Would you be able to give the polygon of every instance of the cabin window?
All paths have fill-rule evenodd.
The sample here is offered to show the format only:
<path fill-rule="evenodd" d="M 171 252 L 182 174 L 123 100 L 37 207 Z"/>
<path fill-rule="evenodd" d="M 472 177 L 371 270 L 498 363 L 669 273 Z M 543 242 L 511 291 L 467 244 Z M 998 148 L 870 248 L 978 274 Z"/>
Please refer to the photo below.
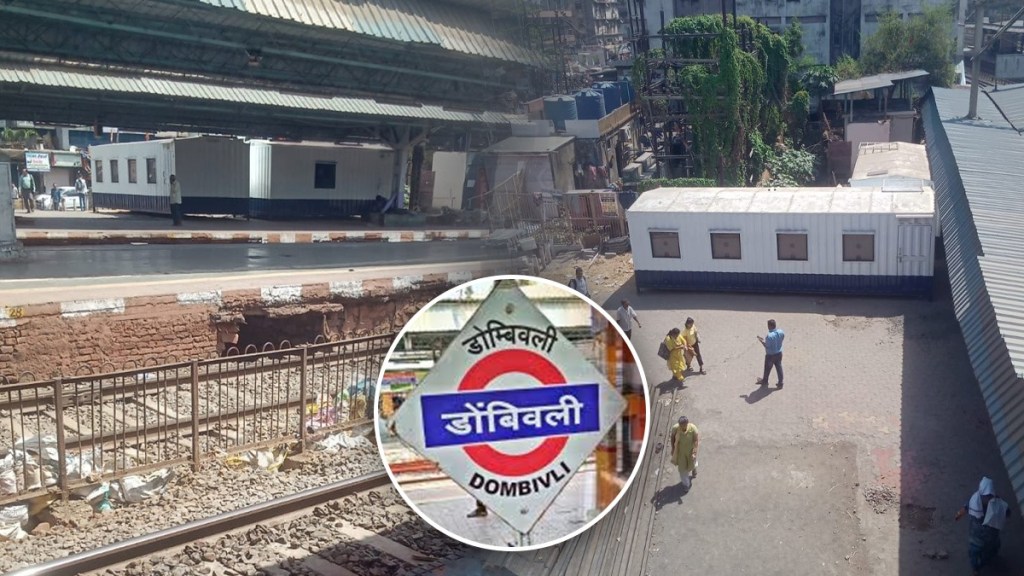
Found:
<path fill-rule="evenodd" d="M 137 159 L 128 159 L 127 163 L 128 171 L 128 183 L 137 183 Z"/>
<path fill-rule="evenodd" d="M 146 161 L 147 183 L 152 184 L 157 184 L 157 177 L 156 158 L 147 158 Z"/>
<path fill-rule="evenodd" d="M 783 261 L 808 261 L 808 247 L 807 234 L 801 233 L 779 233 L 777 236 L 777 246 L 778 260 Z"/>
<path fill-rule="evenodd" d="M 875 258 L 874 242 L 875 242 L 874 234 L 843 234 L 843 261 L 848 262 L 873 262 Z"/>
<path fill-rule="evenodd" d="M 741 259 L 741 254 L 740 233 L 710 233 L 711 241 L 712 255 L 713 259 Z"/>
<path fill-rule="evenodd" d="M 315 167 L 315 180 L 314 187 L 317 189 L 335 189 L 336 185 L 336 163 L 326 162 L 316 162 Z"/>
<path fill-rule="evenodd" d="M 111 183 L 119 183 L 119 160 L 110 160 Z"/>
<path fill-rule="evenodd" d="M 103 162 L 102 160 L 96 160 L 95 165 L 95 181 L 98 183 L 102 183 L 104 179 Z"/>
<path fill-rule="evenodd" d="M 650 235 L 652 255 L 655 258 L 673 258 L 677 259 L 681 258 L 680 250 L 679 237 L 678 232 L 657 232 L 651 231 Z"/>

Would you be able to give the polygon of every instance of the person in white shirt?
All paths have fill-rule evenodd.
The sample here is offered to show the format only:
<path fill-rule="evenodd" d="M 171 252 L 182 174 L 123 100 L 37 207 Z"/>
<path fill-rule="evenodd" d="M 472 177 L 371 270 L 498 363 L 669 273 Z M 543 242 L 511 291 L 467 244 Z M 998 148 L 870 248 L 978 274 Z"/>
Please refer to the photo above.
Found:
<path fill-rule="evenodd" d="M 616 312 L 616 320 L 627 338 L 631 339 L 632 327 L 633 321 L 636 321 L 637 326 L 643 328 L 634 309 L 631 306 L 628 300 L 623 299 L 620 306 Z"/>
<path fill-rule="evenodd" d="M 576 276 L 569 281 L 568 286 L 585 296 L 590 297 L 588 286 L 581 267 L 577 267 L 575 271 Z"/>
<path fill-rule="evenodd" d="M 169 200 L 173 226 L 181 226 L 183 218 L 182 209 L 182 198 L 180 184 L 175 175 L 171 174 L 169 178 L 170 186 L 170 196 Z"/>

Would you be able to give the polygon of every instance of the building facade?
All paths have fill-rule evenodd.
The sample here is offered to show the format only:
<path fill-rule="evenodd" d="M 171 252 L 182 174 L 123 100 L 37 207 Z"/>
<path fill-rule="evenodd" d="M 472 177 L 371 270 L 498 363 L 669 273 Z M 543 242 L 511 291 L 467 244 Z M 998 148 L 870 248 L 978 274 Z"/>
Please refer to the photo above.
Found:
<path fill-rule="evenodd" d="M 661 26 L 661 10 L 667 24 L 672 18 L 705 14 L 720 14 L 724 8 L 728 14 L 753 17 L 779 33 L 795 20 L 801 23 L 806 54 L 821 63 L 833 63 L 846 53 L 858 58 L 864 41 L 876 31 L 881 17 L 892 10 L 905 19 L 922 13 L 926 6 L 949 5 L 948 0 L 654 0 L 643 0 L 646 4 L 645 14 L 649 34 L 657 34 Z"/>

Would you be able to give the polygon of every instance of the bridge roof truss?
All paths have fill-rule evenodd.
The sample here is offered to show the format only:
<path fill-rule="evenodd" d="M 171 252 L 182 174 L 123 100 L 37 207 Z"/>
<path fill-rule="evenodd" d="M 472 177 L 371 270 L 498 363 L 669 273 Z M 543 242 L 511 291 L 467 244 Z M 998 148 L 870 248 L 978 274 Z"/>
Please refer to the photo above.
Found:
<path fill-rule="evenodd" d="M 23 57 L 33 55 L 232 79 L 308 92 L 380 97 L 384 93 L 397 102 L 420 102 L 453 105 L 476 110 L 495 109 L 505 93 L 528 85 L 530 67 L 527 63 L 475 56 L 420 42 L 398 42 L 350 32 L 279 19 L 255 16 L 238 10 L 217 9 L 202 2 L 175 0 L 47 0 L 45 9 L 35 0 L 5 0 L 0 6 L 5 26 L 0 27 L 0 52 Z"/>

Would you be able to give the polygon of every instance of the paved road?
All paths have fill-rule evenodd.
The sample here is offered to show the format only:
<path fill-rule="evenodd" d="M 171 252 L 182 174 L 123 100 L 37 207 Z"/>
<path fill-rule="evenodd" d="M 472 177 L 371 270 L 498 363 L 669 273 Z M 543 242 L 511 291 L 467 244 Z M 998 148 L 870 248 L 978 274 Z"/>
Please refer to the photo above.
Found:
<path fill-rule="evenodd" d="M 498 258 L 505 254 L 504 250 L 487 248 L 479 241 L 454 242 L 376 243 L 289 245 L 136 245 L 73 247 L 43 247 L 26 249 L 27 257 L 23 262 L 5 264 L 0 270 L 0 285 L 5 280 L 54 279 L 240 272 L 263 270 L 312 270 L 394 265 L 476 261 Z"/>

